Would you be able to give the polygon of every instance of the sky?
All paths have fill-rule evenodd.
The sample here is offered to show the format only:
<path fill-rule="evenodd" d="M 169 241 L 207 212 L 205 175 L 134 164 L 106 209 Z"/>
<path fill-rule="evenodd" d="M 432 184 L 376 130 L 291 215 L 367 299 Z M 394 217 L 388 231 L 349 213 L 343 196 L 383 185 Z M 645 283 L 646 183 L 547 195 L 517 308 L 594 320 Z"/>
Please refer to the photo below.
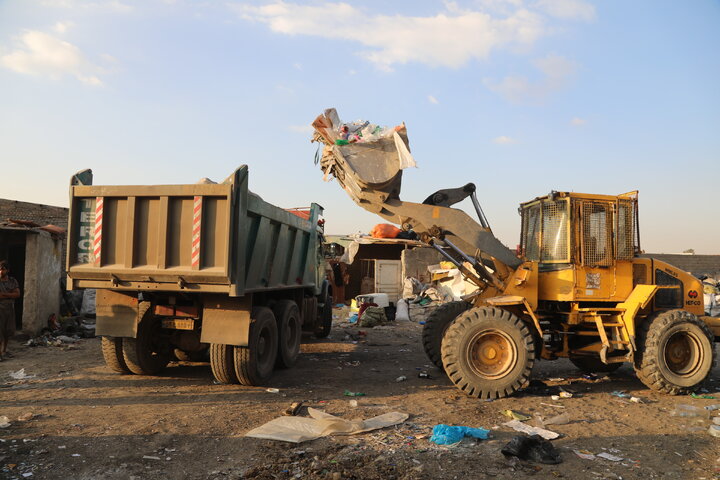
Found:
<path fill-rule="evenodd" d="M 321 1 L 57 0 L 0 0 L 0 198 L 67 207 L 69 179 L 74 172 L 91 167 L 95 184 L 184 184 L 207 177 L 219 182 L 241 165 L 248 164 L 250 190 L 280 207 L 301 207 L 314 202 L 324 206 L 327 234 L 365 233 L 383 220 L 355 205 L 335 181 L 325 183 L 314 161 L 311 121 L 326 108 L 335 107 L 343 121 L 365 120 L 387 126 L 406 123 L 412 153 L 419 167 L 404 170 L 402 200 L 420 202 L 436 190 L 476 183 L 479 200 L 497 237 L 511 248 L 519 242 L 518 204 L 554 190 L 614 195 L 639 189 L 641 246 L 646 252 L 720 254 L 720 221 L 717 214 L 720 189 L 720 4 L 717 0 L 602 0 L 363 1 L 350 3 Z M 458 205 L 474 217 L 469 199 Z"/>

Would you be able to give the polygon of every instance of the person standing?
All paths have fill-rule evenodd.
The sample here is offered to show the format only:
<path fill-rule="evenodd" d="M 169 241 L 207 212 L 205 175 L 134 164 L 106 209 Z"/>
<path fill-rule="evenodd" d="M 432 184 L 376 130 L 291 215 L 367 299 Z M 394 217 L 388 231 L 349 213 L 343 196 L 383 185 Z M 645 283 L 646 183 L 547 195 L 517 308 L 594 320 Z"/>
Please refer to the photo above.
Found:
<path fill-rule="evenodd" d="M 9 271 L 7 261 L 0 259 L 0 361 L 13 356 L 7 350 L 8 342 L 15 332 L 15 323 L 14 300 L 20 297 L 20 291 L 18 283 L 16 279 L 9 276 Z"/>

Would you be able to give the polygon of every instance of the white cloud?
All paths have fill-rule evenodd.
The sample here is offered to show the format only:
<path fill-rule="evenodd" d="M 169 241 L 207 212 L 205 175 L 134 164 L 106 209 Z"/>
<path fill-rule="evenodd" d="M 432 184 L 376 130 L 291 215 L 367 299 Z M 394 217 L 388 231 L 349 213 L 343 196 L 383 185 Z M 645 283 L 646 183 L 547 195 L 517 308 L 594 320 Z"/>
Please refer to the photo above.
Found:
<path fill-rule="evenodd" d="M 499 136 L 493 140 L 494 143 L 502 145 L 505 145 L 517 143 L 517 140 L 511 137 L 507 136 Z"/>
<path fill-rule="evenodd" d="M 302 64 L 297 62 L 293 64 L 293 67 L 298 70 L 302 70 Z"/>
<path fill-rule="evenodd" d="M 446 10 L 433 16 L 371 15 L 364 10 L 347 3 L 327 3 L 311 5 L 303 5 L 281 1 L 261 6 L 237 4 L 230 5 L 243 19 L 267 24 L 273 32 L 289 35 L 306 35 L 353 41 L 361 45 L 358 54 L 383 70 L 391 70 L 394 65 L 413 62 L 434 66 L 457 68 L 474 59 L 484 59 L 493 51 L 502 48 L 527 48 L 549 33 L 543 15 L 518 5 L 506 16 L 494 16 L 489 13 L 464 9 L 451 2 L 446 4 Z"/>
<path fill-rule="evenodd" d="M 18 73 L 36 76 L 44 76 L 52 78 L 59 78 L 65 75 L 71 75 L 86 84 L 94 86 L 103 85 L 97 74 L 102 70 L 89 61 L 83 54 L 77 46 L 40 31 L 27 31 L 18 38 L 18 48 L 7 54 L 0 56 L 0 65 Z"/>
<path fill-rule="evenodd" d="M 483 80 L 486 87 L 514 103 L 537 102 L 565 86 L 577 69 L 575 62 L 554 54 L 533 61 L 533 65 L 544 75 L 540 81 L 533 82 L 523 76 L 509 76 L 500 81 L 489 79 Z"/>
<path fill-rule="evenodd" d="M 428 95 L 427 100 L 432 104 L 439 104 L 439 101 L 432 95 Z"/>
<path fill-rule="evenodd" d="M 581 118 L 576 117 L 572 119 L 570 123 L 574 126 L 582 126 L 586 124 L 587 123 L 586 120 Z"/>
<path fill-rule="evenodd" d="M 591 4 L 582 0 L 540 0 L 536 2 L 535 6 L 549 15 L 560 18 L 567 19 L 574 19 L 590 21 L 595 19 L 595 7 Z"/>
<path fill-rule="evenodd" d="M 74 25 L 72 22 L 57 22 L 53 28 L 56 32 L 61 34 L 65 33 L 68 29 Z"/>
<path fill-rule="evenodd" d="M 120 13 L 127 13 L 133 11 L 134 7 L 118 0 L 98 1 L 74 0 L 44 0 L 40 3 L 45 7 L 62 8 L 76 10 L 99 10 L 110 11 Z"/>

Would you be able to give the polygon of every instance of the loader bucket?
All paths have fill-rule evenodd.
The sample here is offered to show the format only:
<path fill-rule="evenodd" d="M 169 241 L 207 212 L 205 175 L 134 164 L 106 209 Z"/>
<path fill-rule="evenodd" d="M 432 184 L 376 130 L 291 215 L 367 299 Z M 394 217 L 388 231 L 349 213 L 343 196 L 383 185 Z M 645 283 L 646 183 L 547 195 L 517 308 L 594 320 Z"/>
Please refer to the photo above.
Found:
<path fill-rule="evenodd" d="M 375 139 L 342 145 L 336 145 L 338 121 L 336 112 L 332 108 L 316 118 L 312 125 L 316 132 L 314 140 L 325 143 L 321 160 L 321 168 L 325 174 L 325 180 L 330 175 L 335 177 L 356 202 L 373 203 L 378 200 L 383 201 L 388 198 L 398 198 L 400 189 L 403 168 L 416 165 L 409 151 L 406 130 L 404 124 L 392 130 L 385 136 Z"/>

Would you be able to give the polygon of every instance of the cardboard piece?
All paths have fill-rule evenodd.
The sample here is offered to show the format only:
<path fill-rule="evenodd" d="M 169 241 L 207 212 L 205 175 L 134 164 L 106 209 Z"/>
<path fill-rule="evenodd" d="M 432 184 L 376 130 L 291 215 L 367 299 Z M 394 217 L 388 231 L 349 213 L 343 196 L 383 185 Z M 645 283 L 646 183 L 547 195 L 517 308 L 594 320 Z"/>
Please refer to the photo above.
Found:
<path fill-rule="evenodd" d="M 312 418 L 304 417 L 291 417 L 285 416 L 276 418 L 257 428 L 251 430 L 244 435 L 247 437 L 267 439 L 299 443 L 334 434 L 345 435 L 351 435 L 387 427 L 403 422 L 408 418 L 408 414 L 397 412 L 391 412 L 365 420 L 346 420 L 309 407 L 308 412 Z"/>

